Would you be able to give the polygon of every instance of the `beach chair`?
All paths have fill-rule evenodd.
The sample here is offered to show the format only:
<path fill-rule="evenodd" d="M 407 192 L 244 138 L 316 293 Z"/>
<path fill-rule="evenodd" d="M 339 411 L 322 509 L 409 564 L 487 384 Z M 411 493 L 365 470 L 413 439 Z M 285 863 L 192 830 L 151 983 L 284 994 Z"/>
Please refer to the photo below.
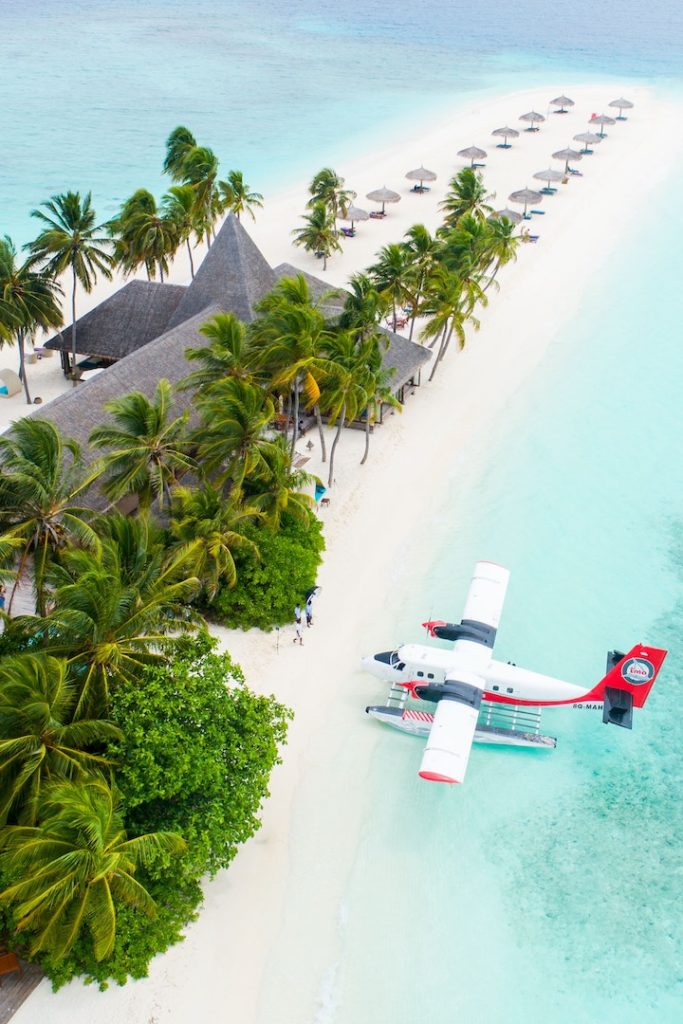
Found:
<path fill-rule="evenodd" d="M 354 237 L 356 233 L 354 229 L 343 227 L 341 229 L 341 234 L 348 238 Z"/>
<path fill-rule="evenodd" d="M 536 215 L 545 215 L 546 211 L 545 210 L 537 209 L 532 209 L 529 214 Z"/>
<path fill-rule="evenodd" d="M 382 211 L 371 211 L 368 216 L 372 219 L 382 219 L 385 217 L 385 213 Z"/>

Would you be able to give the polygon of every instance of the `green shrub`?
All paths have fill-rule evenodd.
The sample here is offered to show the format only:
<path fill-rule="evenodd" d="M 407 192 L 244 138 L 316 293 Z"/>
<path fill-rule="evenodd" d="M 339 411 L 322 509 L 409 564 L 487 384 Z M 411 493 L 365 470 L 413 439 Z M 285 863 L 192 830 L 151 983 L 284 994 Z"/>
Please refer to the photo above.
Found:
<path fill-rule="evenodd" d="M 206 616 L 228 627 L 269 629 L 292 621 L 294 607 L 315 584 L 318 569 L 324 548 L 321 523 L 312 513 L 308 522 L 291 518 L 284 520 L 279 532 L 270 532 L 262 527 L 249 527 L 245 532 L 258 546 L 261 558 L 257 559 L 249 552 L 236 552 L 235 558 L 239 580 L 234 588 L 220 587 L 214 601 L 204 609 Z"/>

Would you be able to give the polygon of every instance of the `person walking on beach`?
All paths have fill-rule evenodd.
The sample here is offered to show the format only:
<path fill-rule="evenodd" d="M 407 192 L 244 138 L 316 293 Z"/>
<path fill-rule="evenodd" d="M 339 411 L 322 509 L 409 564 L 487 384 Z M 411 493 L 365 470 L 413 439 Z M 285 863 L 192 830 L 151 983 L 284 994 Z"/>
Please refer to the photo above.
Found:
<path fill-rule="evenodd" d="M 306 623 L 309 628 L 313 625 L 313 617 L 312 606 L 313 594 L 310 594 L 306 601 L 305 609 L 306 619 Z"/>
<path fill-rule="evenodd" d="M 295 607 L 295 631 L 296 635 L 293 639 L 293 643 L 298 643 L 303 646 L 302 617 L 302 611 L 300 606 L 298 603 Z"/>

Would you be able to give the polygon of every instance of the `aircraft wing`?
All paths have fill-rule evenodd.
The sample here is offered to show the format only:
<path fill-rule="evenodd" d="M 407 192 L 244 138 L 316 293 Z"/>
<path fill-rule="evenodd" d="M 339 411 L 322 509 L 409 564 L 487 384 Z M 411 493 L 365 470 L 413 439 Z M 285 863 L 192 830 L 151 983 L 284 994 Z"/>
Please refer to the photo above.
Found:
<path fill-rule="evenodd" d="M 479 713 L 479 708 L 483 692 L 479 687 L 446 679 L 444 687 L 448 692 L 437 704 L 419 772 L 420 777 L 429 781 L 452 783 L 462 783 L 465 777 Z"/>

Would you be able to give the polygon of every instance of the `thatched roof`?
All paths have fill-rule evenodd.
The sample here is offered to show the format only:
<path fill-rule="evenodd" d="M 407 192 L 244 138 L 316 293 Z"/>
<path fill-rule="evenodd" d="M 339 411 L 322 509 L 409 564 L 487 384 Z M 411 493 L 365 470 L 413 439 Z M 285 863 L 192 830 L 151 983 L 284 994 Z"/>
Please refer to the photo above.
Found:
<path fill-rule="evenodd" d="M 431 359 L 432 354 L 430 350 L 388 329 L 380 328 L 380 331 L 388 336 L 390 344 L 384 356 L 383 363 L 385 368 L 394 370 L 390 382 L 392 390 L 396 391 L 419 372 L 423 365 Z"/>
<path fill-rule="evenodd" d="M 203 346 L 207 341 L 198 330 L 218 308 L 213 306 L 160 336 L 88 380 L 60 395 L 32 415 L 52 421 L 65 435 L 76 439 L 82 448 L 86 462 L 93 461 L 99 453 L 90 450 L 86 444 L 92 429 L 111 420 L 103 407 L 111 399 L 138 390 L 151 397 L 159 380 L 164 378 L 175 384 L 187 376 L 191 368 L 185 357 L 186 348 Z M 174 411 L 177 416 L 192 404 L 192 392 L 183 391 L 175 394 L 173 402 Z M 86 502 L 93 507 L 100 507 L 100 503 L 91 491 Z"/>
<path fill-rule="evenodd" d="M 133 280 L 85 315 L 77 320 L 76 342 L 78 354 L 120 359 L 156 338 L 163 332 L 186 291 L 186 287 L 138 280 Z M 70 325 L 59 335 L 54 336 L 45 344 L 49 349 L 71 351 L 72 329 Z"/>
<path fill-rule="evenodd" d="M 255 317 L 253 307 L 275 284 L 276 276 L 257 247 L 235 216 L 231 213 L 223 224 L 196 274 L 168 323 L 168 327 L 173 327 L 194 316 L 210 305 L 215 305 L 223 311 L 232 313 L 245 322 L 251 322 Z"/>

